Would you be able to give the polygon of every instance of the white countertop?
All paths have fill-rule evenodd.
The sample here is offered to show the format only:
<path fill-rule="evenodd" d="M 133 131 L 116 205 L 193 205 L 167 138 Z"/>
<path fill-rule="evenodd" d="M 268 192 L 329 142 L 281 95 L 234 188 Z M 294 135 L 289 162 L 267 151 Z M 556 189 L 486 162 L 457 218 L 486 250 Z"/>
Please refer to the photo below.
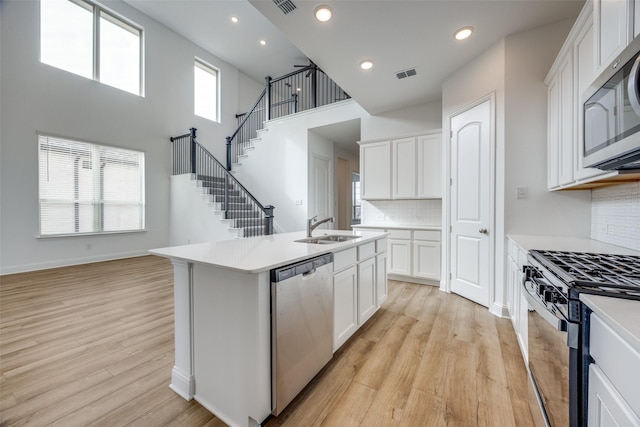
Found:
<path fill-rule="evenodd" d="M 214 265 L 222 268 L 252 274 L 270 270 L 274 268 L 323 254 L 335 252 L 386 236 L 389 233 L 322 229 L 313 231 L 312 236 L 317 237 L 327 234 L 358 235 L 358 238 L 345 242 L 338 242 L 330 244 L 314 244 L 294 242 L 307 236 L 304 231 L 230 240 L 161 248 L 149 250 L 151 254 L 190 262 Z"/>
<path fill-rule="evenodd" d="M 579 299 L 593 310 L 604 322 L 621 335 L 626 342 L 638 352 L 640 353 L 640 301 L 630 300 L 600 296 L 585 294 L 581 294 Z"/>
<path fill-rule="evenodd" d="M 585 238 L 554 236 L 513 235 L 508 235 L 518 246 L 527 251 L 535 249 L 542 250 L 572 251 L 577 252 L 606 253 L 626 255 L 640 255 L 640 252 L 622 247 Z"/>
<path fill-rule="evenodd" d="M 432 230 L 441 231 L 441 226 L 436 226 L 414 225 L 387 225 L 365 224 L 360 224 L 358 225 L 352 225 L 352 228 L 356 229 L 360 228 L 373 229 L 392 229 L 413 230 Z"/>

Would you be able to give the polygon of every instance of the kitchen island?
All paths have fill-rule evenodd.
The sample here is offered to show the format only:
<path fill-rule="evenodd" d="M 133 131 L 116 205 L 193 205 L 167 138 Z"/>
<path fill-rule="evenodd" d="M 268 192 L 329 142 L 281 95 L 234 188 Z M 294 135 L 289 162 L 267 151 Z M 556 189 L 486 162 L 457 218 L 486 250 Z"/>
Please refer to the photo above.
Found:
<path fill-rule="evenodd" d="M 372 248 L 386 248 L 386 232 L 374 232 L 316 230 L 315 237 L 323 234 L 357 236 L 351 240 L 326 244 L 303 243 L 295 241 L 305 237 L 305 233 L 301 232 L 172 247 L 150 250 L 152 254 L 170 258 L 174 267 L 175 360 L 170 387 L 183 398 L 196 400 L 227 424 L 234 426 L 257 426 L 272 413 L 271 342 L 271 324 L 270 309 L 271 289 L 270 270 L 327 253 L 338 254 L 336 264 L 353 255 L 353 263 Z M 341 301 L 333 300 L 337 307 L 345 306 Z"/>

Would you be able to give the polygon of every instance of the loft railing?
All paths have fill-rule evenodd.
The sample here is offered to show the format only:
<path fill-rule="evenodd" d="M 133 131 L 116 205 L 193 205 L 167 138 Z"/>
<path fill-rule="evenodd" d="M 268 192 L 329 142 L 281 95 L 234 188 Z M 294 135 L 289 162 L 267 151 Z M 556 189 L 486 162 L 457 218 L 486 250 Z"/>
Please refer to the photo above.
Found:
<path fill-rule="evenodd" d="M 238 122 L 238 127 L 227 139 L 227 169 L 231 171 L 233 163 L 237 163 L 239 158 L 252 144 L 251 140 L 257 137 L 257 132 L 262 128 L 265 121 L 330 104 L 350 98 L 350 96 L 345 92 L 315 64 L 311 64 L 284 76 L 273 79 L 267 76 L 265 80 L 265 88 L 254 105 L 248 112 L 236 115 Z"/>
<path fill-rule="evenodd" d="M 208 188 L 215 201 L 221 203 L 221 208 L 225 213 L 225 218 L 234 220 L 236 227 L 244 229 L 244 237 L 273 234 L 273 213 L 274 207 L 270 205 L 264 206 L 205 148 L 196 139 L 196 128 L 191 128 L 188 134 L 170 138 L 172 145 L 172 174 L 176 175 L 188 173 L 195 175 L 197 179 L 203 182 L 203 186 Z"/>

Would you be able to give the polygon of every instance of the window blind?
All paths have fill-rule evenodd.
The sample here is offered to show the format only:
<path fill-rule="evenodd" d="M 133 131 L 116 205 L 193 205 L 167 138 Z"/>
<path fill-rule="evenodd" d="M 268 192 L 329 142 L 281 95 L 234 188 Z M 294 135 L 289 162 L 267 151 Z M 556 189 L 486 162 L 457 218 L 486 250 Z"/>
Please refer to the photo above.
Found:
<path fill-rule="evenodd" d="M 39 179 L 40 235 L 55 235 L 131 231 L 144 229 L 144 153 L 135 151 L 40 135 L 39 140 Z"/>

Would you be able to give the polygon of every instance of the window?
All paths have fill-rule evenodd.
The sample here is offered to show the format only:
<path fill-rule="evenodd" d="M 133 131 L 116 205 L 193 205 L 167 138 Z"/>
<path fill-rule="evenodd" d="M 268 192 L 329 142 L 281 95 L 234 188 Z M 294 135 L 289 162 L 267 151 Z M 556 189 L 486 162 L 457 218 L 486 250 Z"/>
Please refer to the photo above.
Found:
<path fill-rule="evenodd" d="M 39 183 L 40 233 L 43 236 L 144 230 L 144 153 L 135 151 L 39 135 Z"/>
<path fill-rule="evenodd" d="M 359 173 L 354 172 L 352 175 L 352 224 L 361 224 L 361 209 L 360 186 L 360 177 Z"/>
<path fill-rule="evenodd" d="M 196 59 L 194 65 L 194 102 L 195 100 L 194 111 L 195 115 L 214 121 L 218 121 L 218 71 L 211 67 Z"/>
<path fill-rule="evenodd" d="M 82 0 L 41 0 L 41 62 L 92 79 L 141 96 L 142 31 L 133 25 L 124 21 L 96 5 Z"/>

